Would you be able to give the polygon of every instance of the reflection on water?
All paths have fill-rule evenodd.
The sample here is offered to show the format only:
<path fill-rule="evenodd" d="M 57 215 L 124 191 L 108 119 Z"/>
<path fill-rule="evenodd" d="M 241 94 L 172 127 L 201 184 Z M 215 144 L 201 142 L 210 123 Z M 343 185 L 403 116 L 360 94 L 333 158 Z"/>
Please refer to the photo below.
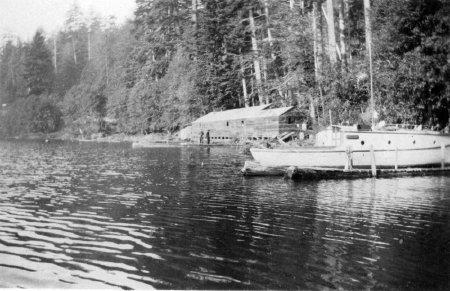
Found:
<path fill-rule="evenodd" d="M 0 143 L 0 287 L 53 288 L 112 288 L 135 289 L 164 288 L 177 289 L 322 289 L 326 288 L 359 289 L 450 289 L 450 177 L 425 177 L 371 180 L 296 182 L 275 178 L 242 178 L 238 172 L 245 158 L 235 148 L 170 148 L 132 149 L 126 145 L 68 143 L 4 142 Z"/>

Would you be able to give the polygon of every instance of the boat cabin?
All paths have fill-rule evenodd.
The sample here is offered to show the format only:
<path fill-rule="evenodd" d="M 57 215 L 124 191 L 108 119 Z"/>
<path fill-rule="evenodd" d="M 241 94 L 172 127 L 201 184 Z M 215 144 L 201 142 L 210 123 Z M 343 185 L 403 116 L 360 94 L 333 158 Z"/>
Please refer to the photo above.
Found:
<path fill-rule="evenodd" d="M 423 148 L 440 146 L 448 143 L 450 135 L 445 135 L 435 131 L 424 130 L 420 127 L 411 130 L 402 128 L 393 130 L 390 126 L 372 130 L 359 130 L 358 126 L 337 126 L 333 125 L 322 131 L 316 134 L 315 146 L 322 147 L 349 147 L 354 150 L 365 150 L 370 148 L 371 146 L 375 149 L 388 149 L 392 150 L 399 149 Z"/>

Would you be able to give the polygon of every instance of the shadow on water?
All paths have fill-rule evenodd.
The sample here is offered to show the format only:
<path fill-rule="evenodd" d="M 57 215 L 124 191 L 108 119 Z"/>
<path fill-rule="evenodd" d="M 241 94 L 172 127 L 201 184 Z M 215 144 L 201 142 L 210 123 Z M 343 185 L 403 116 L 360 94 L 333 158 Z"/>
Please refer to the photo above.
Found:
<path fill-rule="evenodd" d="M 295 182 L 277 178 L 243 178 L 238 172 L 245 158 L 236 148 L 216 147 L 197 147 L 132 149 L 127 145 L 72 143 L 0 142 L 0 279 L 2 287 L 55 288 L 103 288 L 146 289 L 150 287 L 178 289 L 448 289 L 450 269 L 450 179 L 445 177 L 426 177 L 371 180 Z"/>

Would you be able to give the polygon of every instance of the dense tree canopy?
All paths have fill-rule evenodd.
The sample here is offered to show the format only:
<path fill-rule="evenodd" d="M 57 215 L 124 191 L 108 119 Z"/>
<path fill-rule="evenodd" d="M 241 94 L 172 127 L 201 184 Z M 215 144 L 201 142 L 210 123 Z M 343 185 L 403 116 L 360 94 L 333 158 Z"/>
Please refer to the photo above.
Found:
<path fill-rule="evenodd" d="M 445 0 L 389 0 L 371 1 L 370 30 L 366 26 L 364 0 L 136 0 L 137 7 L 133 21 L 118 26 L 113 18 L 102 19 L 93 12 L 86 14 L 75 3 L 67 13 L 64 27 L 46 40 L 39 30 L 31 42 L 7 41 L 0 51 L 0 99 L 10 108 L 1 116 L 11 125 L 6 132 L 10 134 L 22 131 L 53 131 L 61 127 L 63 118 L 65 129 L 74 133 L 102 131 L 101 120 L 107 118 L 117 120 L 119 132 L 131 133 L 168 130 L 173 132 L 199 116 L 212 111 L 269 103 L 281 105 L 295 105 L 308 110 L 313 123 L 325 125 L 329 122 L 329 110 L 333 112 L 333 122 L 370 122 L 370 87 L 367 34 L 371 32 L 375 108 L 383 119 L 389 122 L 421 123 L 442 128 L 449 122 L 450 82 L 450 2 Z M 40 109 L 34 121 L 13 113 L 18 104 Z M 12 126 L 15 117 L 23 126 Z M 39 102 L 39 106 L 30 106 L 31 102 Z"/>

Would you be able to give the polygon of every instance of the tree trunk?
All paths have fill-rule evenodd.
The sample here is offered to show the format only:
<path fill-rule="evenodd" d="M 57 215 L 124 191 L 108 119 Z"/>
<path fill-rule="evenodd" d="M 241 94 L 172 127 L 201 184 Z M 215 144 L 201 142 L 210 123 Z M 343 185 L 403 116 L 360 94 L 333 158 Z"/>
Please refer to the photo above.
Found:
<path fill-rule="evenodd" d="M 77 58 L 75 46 L 75 40 L 73 35 L 72 38 L 72 43 L 73 51 L 74 63 L 77 64 Z"/>
<path fill-rule="evenodd" d="M 328 32 L 328 36 L 329 46 L 328 51 L 331 65 L 334 67 L 337 61 L 336 46 L 335 24 L 334 21 L 334 9 L 333 0 L 327 0 L 326 5 L 327 3 L 327 14 Z"/>
<path fill-rule="evenodd" d="M 59 73 L 58 72 L 57 67 L 57 35 L 55 35 L 54 40 L 54 64 L 55 74 Z"/>
<path fill-rule="evenodd" d="M 108 87 L 109 83 L 109 73 L 108 58 L 107 54 L 105 54 L 105 74 L 106 84 Z"/>
<path fill-rule="evenodd" d="M 88 61 L 92 60 L 91 59 L 91 31 L 89 28 L 88 33 Z"/>
<path fill-rule="evenodd" d="M 267 60 L 263 58 L 262 60 L 261 58 L 262 68 L 263 66 L 262 75 L 263 79 L 262 86 L 262 91 L 265 92 L 267 87 L 268 75 L 267 64 Z M 269 96 L 268 94 L 264 94 L 264 103 L 267 104 L 269 103 Z"/>
<path fill-rule="evenodd" d="M 316 83 L 320 82 L 319 81 L 320 70 L 319 61 L 319 56 L 318 54 L 319 46 L 318 42 L 320 41 L 318 37 L 317 18 L 318 3 L 314 1 L 313 4 L 312 18 L 313 22 L 312 26 L 313 32 L 313 44 L 314 58 L 315 78 Z"/>
<path fill-rule="evenodd" d="M 291 104 L 294 104 L 296 100 L 294 100 L 296 93 L 298 97 L 299 95 L 299 89 L 297 88 L 293 88 L 296 86 L 292 85 L 292 82 L 290 81 L 288 81 L 287 86 L 288 86 L 287 93 L 291 102 Z M 294 16 L 295 0 L 290 0 L 290 10 L 291 14 L 289 14 L 293 17 Z M 288 28 L 289 32 L 289 36 L 290 38 L 293 34 L 293 28 L 291 25 Z M 289 70 L 290 69 L 286 68 L 285 75 L 289 74 Z M 289 56 L 290 58 L 290 54 L 288 51 Z"/>
<path fill-rule="evenodd" d="M 370 24 L 371 13 L 370 0 L 364 0 L 364 5 L 365 25 L 366 41 L 366 45 L 369 61 L 370 86 L 371 110 L 371 116 L 372 126 L 374 126 L 375 122 L 374 114 L 375 110 L 374 98 L 373 93 L 373 79 L 372 56 L 372 50 L 371 41 L 372 37 L 371 32 L 371 22 Z"/>
<path fill-rule="evenodd" d="M 250 80 L 251 92 L 250 97 L 251 95 L 250 102 L 250 106 L 255 106 L 254 98 L 255 92 L 254 78 L 251 78 Z"/>
<path fill-rule="evenodd" d="M 320 40 L 318 36 L 317 17 L 318 4 L 317 2 L 313 2 L 312 21 L 313 19 L 313 44 L 314 60 L 315 78 L 315 82 L 320 91 L 320 87 L 321 85 L 320 78 L 321 73 L 320 70 L 321 66 L 319 63 L 319 44 Z M 310 117 L 312 118 L 314 125 L 316 122 L 315 110 L 314 108 L 310 108 Z M 311 97 L 310 104 L 314 107 L 313 102 L 312 97 Z"/>
<path fill-rule="evenodd" d="M 341 60 L 341 64 L 342 72 L 346 72 L 348 69 L 347 56 L 346 49 L 345 26 L 346 20 L 345 15 L 344 0 L 339 0 L 339 32 Z"/>
<path fill-rule="evenodd" d="M 192 0 L 192 20 L 194 27 L 194 31 L 196 31 L 197 27 L 197 0 Z"/>
<path fill-rule="evenodd" d="M 364 0 L 364 8 L 365 24 L 366 44 L 366 51 L 368 55 L 371 53 L 371 33 L 370 12 L 371 8 L 370 5 L 370 1 L 366 0 Z"/>
<path fill-rule="evenodd" d="M 271 52 L 271 57 L 274 61 L 275 58 L 275 55 L 273 51 L 273 43 L 270 26 L 269 13 L 268 0 L 264 0 L 264 10 L 266 22 L 267 31 L 267 35 L 270 48 Z"/>
<path fill-rule="evenodd" d="M 351 42 L 347 40 L 350 40 L 350 25 L 347 29 L 347 34 L 346 36 L 348 47 L 346 48 L 347 62 L 350 67 L 352 63 L 352 57 L 350 43 Z M 348 22 L 349 20 L 349 5 L 348 1 L 350 0 L 343 0 L 344 2 L 344 16 L 345 22 Z"/>
<path fill-rule="evenodd" d="M 256 83 L 256 90 L 257 92 L 260 105 L 264 104 L 264 100 L 263 96 L 262 87 L 261 70 L 260 65 L 259 54 L 257 42 L 256 37 L 256 29 L 255 22 L 252 9 L 249 10 L 249 15 L 251 34 L 251 39 L 252 47 L 254 62 L 254 67 Z"/>
<path fill-rule="evenodd" d="M 323 61 L 324 59 L 324 55 L 326 51 L 326 43 L 325 38 L 324 27 L 323 23 L 324 23 L 323 19 L 325 15 L 324 4 L 326 3 L 322 3 L 321 8 L 322 9 L 324 13 L 320 13 L 319 11 L 319 28 L 318 30 L 319 36 L 318 35 L 319 40 L 318 53 L 319 58 L 320 70 L 322 70 Z"/>
<path fill-rule="evenodd" d="M 245 72 L 244 63 L 242 55 L 240 55 L 240 70 L 242 75 L 241 80 L 242 80 L 242 84 L 244 103 L 245 107 L 249 107 L 249 103 L 247 91 L 247 86 L 245 76 Z"/>
<path fill-rule="evenodd" d="M 309 98 L 310 104 L 310 109 L 309 107 L 310 112 L 310 116 L 314 124 L 316 123 L 316 117 L 315 104 L 314 99 L 312 95 L 311 94 Z"/>
<path fill-rule="evenodd" d="M 324 17 L 326 21 L 326 15 L 324 7 L 325 2 L 321 4 L 317 3 L 317 12 L 318 16 L 317 21 L 318 26 L 317 31 L 317 54 L 318 60 L 319 82 L 318 87 L 321 105 L 322 107 L 322 119 L 325 115 L 325 102 L 323 94 L 323 90 L 321 82 L 321 78 L 323 73 L 323 63 L 325 58 L 324 55 L 326 51 L 326 44 L 324 28 Z M 322 9 L 323 13 L 320 11 Z M 319 7 L 320 4 L 320 9 Z"/>
<path fill-rule="evenodd" d="M 275 60 L 276 57 L 273 50 L 273 41 L 270 26 L 269 9 L 268 0 L 264 0 L 264 10 L 266 23 L 267 31 L 267 35 L 271 57 L 272 60 Z M 263 88 L 264 92 L 266 87 L 267 89 L 268 71 L 267 66 L 268 60 L 262 59 L 263 73 Z M 265 103 L 268 104 L 269 102 L 269 95 L 265 93 Z"/>

